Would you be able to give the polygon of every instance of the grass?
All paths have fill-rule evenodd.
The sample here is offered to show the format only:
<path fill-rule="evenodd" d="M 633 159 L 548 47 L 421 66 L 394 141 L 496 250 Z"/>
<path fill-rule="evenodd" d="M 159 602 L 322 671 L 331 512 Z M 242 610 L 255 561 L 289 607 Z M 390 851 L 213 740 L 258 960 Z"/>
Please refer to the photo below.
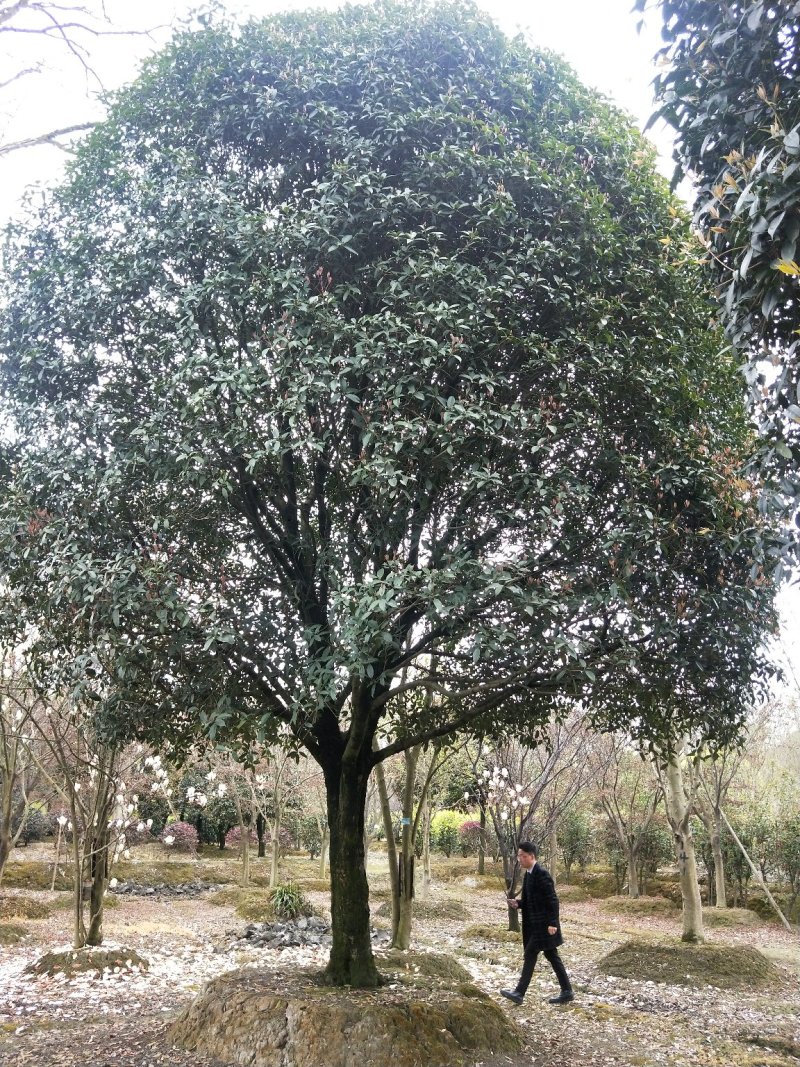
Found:
<path fill-rule="evenodd" d="M 290 918 L 314 915 L 314 908 L 295 886 L 277 886 L 271 890 L 254 887 L 229 887 L 219 891 L 209 898 L 209 902 L 216 905 L 233 907 L 238 917 L 253 922 L 266 922 L 283 921 Z"/>
<path fill-rule="evenodd" d="M 600 910 L 606 913 L 612 913 L 635 916 L 644 916 L 675 918 L 678 909 L 672 901 L 663 897 L 643 896 L 636 898 L 632 898 L 625 896 L 612 896 L 603 900 L 600 906 Z"/>
<path fill-rule="evenodd" d="M 587 889 L 583 886 L 563 883 L 559 882 L 557 886 L 557 892 L 559 899 L 562 903 L 579 902 L 584 902 L 591 899 L 591 895 Z"/>
<path fill-rule="evenodd" d="M 448 920 L 463 921 L 469 917 L 469 910 L 462 901 L 454 899 L 447 899 L 438 901 L 415 900 L 413 904 L 413 920 L 427 921 Z M 376 899 L 381 901 L 372 913 L 377 917 L 391 917 L 391 904 L 388 899 L 389 893 L 380 893 L 371 895 L 371 899 L 374 903 Z"/>
<path fill-rule="evenodd" d="M 28 897 L 11 895 L 0 897 L 0 920 L 5 920 L 13 918 L 31 919 L 35 920 L 48 917 L 52 911 L 52 906 L 43 901 Z"/>
<path fill-rule="evenodd" d="M 0 945 L 5 946 L 12 946 L 17 944 L 27 935 L 28 931 L 26 927 L 17 923 L 0 922 Z"/>
<path fill-rule="evenodd" d="M 3 875 L 3 886 L 9 888 L 35 890 L 50 890 L 53 879 L 52 875 L 53 869 L 52 862 L 34 861 L 26 860 L 22 861 L 10 860 L 6 865 Z M 54 888 L 58 890 L 69 890 L 72 886 L 71 874 L 67 873 L 58 872 Z"/>
<path fill-rule="evenodd" d="M 761 953 L 752 947 L 655 943 L 648 941 L 633 940 L 616 948 L 598 962 L 598 969 L 609 975 L 641 981 L 652 980 L 676 985 L 693 986 L 710 985 L 724 989 L 749 989 L 764 988 L 781 982 L 780 971 Z"/>
<path fill-rule="evenodd" d="M 91 973 L 101 974 L 105 971 L 117 968 L 129 971 L 137 971 L 148 970 L 150 964 L 134 950 L 122 947 L 115 949 L 91 948 L 58 952 L 49 952 L 25 968 L 24 973 L 36 976 L 62 974 L 69 978 L 78 974 Z"/>
<path fill-rule="evenodd" d="M 391 971 L 399 976 L 405 983 L 418 984 L 421 979 L 440 979 L 449 983 L 454 982 L 472 984 L 472 978 L 468 971 L 453 958 L 436 953 L 405 951 L 391 949 L 376 958 L 379 968 Z"/>
<path fill-rule="evenodd" d="M 461 933 L 461 937 L 468 940 L 484 940 L 502 943 L 521 942 L 521 932 L 510 931 L 507 927 L 480 923 L 467 926 Z"/>
<path fill-rule="evenodd" d="M 713 907 L 703 907 L 703 922 L 705 926 L 726 928 L 759 925 L 761 921 L 758 915 L 749 909 L 739 908 L 728 908 L 720 909 Z"/>

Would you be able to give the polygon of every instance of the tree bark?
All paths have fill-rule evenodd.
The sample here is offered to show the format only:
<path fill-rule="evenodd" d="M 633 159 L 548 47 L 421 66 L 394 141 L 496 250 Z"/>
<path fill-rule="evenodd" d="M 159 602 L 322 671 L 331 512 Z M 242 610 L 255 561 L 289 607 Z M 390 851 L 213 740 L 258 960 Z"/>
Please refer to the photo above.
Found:
<path fill-rule="evenodd" d="M 91 856 L 90 863 L 92 874 L 89 907 L 89 923 L 86 935 L 86 944 L 90 946 L 100 946 L 103 940 L 104 901 L 109 873 L 108 851 L 109 847 L 109 835 L 106 829 L 100 832 L 91 842 Z"/>
<path fill-rule="evenodd" d="M 403 798 L 401 829 L 401 842 L 397 883 L 397 924 L 393 932 L 392 947 L 406 950 L 410 947 L 413 916 L 414 874 L 414 839 L 415 821 L 413 816 L 414 792 L 418 759 L 421 747 L 417 746 L 405 752 L 405 780 Z"/>
<path fill-rule="evenodd" d="M 637 859 L 638 859 L 638 851 L 635 844 L 628 839 L 626 849 L 628 889 L 628 894 L 631 899 L 638 899 L 640 894 Z"/>
<path fill-rule="evenodd" d="M 5 821 L 0 821 L 0 884 L 1 884 L 5 868 L 11 849 L 11 841 L 9 829 Z"/>
<path fill-rule="evenodd" d="M 390 879 L 392 934 L 394 940 L 400 923 L 399 905 L 398 862 L 388 790 L 383 765 L 379 762 L 375 768 L 375 772 L 387 846 L 387 856 Z"/>
<path fill-rule="evenodd" d="M 557 862 L 558 850 L 557 831 L 554 825 L 550 831 L 548 849 L 549 847 L 550 872 L 555 885 L 557 882 Z"/>
<path fill-rule="evenodd" d="M 478 851 L 478 868 L 477 873 L 482 876 L 485 872 L 486 838 L 486 810 L 484 801 L 481 798 L 480 805 L 479 823 L 480 825 Z"/>
<path fill-rule="evenodd" d="M 358 753 L 340 760 L 328 755 L 324 766 L 330 834 L 330 851 L 332 942 L 329 962 L 323 974 L 323 981 L 329 985 L 374 988 L 381 983 L 373 957 L 370 933 L 369 893 L 366 873 L 364 841 L 366 799 L 369 774 L 369 748 L 364 754 Z"/>
<path fill-rule="evenodd" d="M 695 943 L 704 941 L 702 907 L 690 821 L 691 809 L 686 797 L 682 770 L 679 760 L 683 749 L 681 745 L 678 751 L 670 757 L 666 765 L 666 784 L 665 795 L 667 815 L 672 829 L 676 847 L 683 907 L 683 924 L 682 941 Z"/>

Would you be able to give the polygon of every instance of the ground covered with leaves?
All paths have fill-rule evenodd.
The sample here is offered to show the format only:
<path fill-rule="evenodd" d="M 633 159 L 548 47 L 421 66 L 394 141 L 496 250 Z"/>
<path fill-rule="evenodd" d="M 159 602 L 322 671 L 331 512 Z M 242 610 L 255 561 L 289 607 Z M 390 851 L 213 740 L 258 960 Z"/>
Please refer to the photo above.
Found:
<path fill-rule="evenodd" d="M 681 955 L 679 909 L 646 901 L 633 907 L 563 887 L 564 955 L 577 992 L 574 1004 L 555 1008 L 546 1002 L 556 989 L 549 967 L 538 969 L 524 1004 L 517 1008 L 500 998 L 497 991 L 516 982 L 521 952 L 518 937 L 508 935 L 500 883 L 472 876 L 473 860 L 443 868 L 420 906 L 414 930 L 414 951 L 440 953 L 461 965 L 477 987 L 492 996 L 521 1028 L 526 1050 L 518 1056 L 482 1058 L 482 1067 L 591 1067 L 796 1067 L 800 1058 L 800 937 L 749 912 L 730 910 L 722 923 L 711 914 L 707 932 L 712 949 L 737 948 L 740 961 L 756 960 L 752 980 L 724 965 L 698 970 L 696 949 Z M 11 1067 L 218 1067 L 218 1061 L 173 1047 L 167 1032 L 173 1019 L 211 979 L 240 968 L 267 969 L 287 996 L 309 970 L 323 967 L 327 945 L 273 945 L 245 935 L 249 923 L 208 890 L 189 895 L 159 893 L 118 897 L 105 922 L 107 963 L 103 968 L 36 974 L 29 968 L 47 954 L 68 950 L 70 914 L 66 893 L 14 888 L 13 864 L 7 886 L 0 889 L 0 927 L 13 927 L 15 934 L 0 945 L 0 1065 Z M 412 954 L 408 958 L 416 995 L 438 996 L 437 987 Z M 386 887 L 384 858 L 376 855 L 370 872 L 378 901 Z M 308 894 L 320 915 L 325 916 L 327 894 L 316 889 Z M 376 915 L 376 952 L 385 953 L 380 935 L 388 920 Z M 385 956 L 384 971 L 398 973 L 397 953 Z M 126 965 L 136 952 L 148 968 Z M 302 875 L 302 861 L 296 860 L 293 876 Z M 194 877 L 202 880 L 202 864 L 196 865 Z"/>

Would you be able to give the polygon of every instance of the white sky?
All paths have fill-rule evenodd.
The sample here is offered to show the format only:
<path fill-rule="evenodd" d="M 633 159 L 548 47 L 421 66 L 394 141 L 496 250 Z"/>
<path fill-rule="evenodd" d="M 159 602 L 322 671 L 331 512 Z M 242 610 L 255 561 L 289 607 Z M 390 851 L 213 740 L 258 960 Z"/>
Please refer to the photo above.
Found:
<path fill-rule="evenodd" d="M 565 56 L 586 84 L 597 89 L 631 114 L 642 129 L 652 110 L 651 80 L 656 72 L 651 59 L 660 42 L 658 15 L 650 14 L 640 35 L 636 31 L 638 16 L 631 13 L 634 0 L 482 0 L 481 6 L 509 33 L 523 31 L 532 45 L 549 48 Z M 41 37 L 0 33 L 0 86 L 19 69 L 41 64 L 41 70 L 0 91 L 0 143 L 7 143 L 55 128 L 101 117 L 97 82 L 86 75 L 78 61 L 57 41 L 48 45 Z M 132 80 L 142 59 L 168 37 L 172 22 L 200 6 L 203 0 L 106 0 L 105 7 L 114 28 L 152 31 L 150 36 L 84 37 L 89 51 L 89 61 L 108 91 Z M 40 147 L 0 157 L 0 224 L 13 213 L 26 185 L 57 180 L 65 157 L 56 148 Z M 781 641 L 792 659 L 795 675 L 800 679 L 800 591 L 796 585 L 780 594 L 784 621 Z M 227 0 L 230 13 L 259 16 L 285 10 L 337 6 L 339 0 Z M 671 176 L 669 135 L 663 130 L 653 135 L 659 149 L 661 170 Z M 83 0 L 86 7 L 98 11 L 101 0 Z M 797 683 L 789 687 L 797 694 Z"/>

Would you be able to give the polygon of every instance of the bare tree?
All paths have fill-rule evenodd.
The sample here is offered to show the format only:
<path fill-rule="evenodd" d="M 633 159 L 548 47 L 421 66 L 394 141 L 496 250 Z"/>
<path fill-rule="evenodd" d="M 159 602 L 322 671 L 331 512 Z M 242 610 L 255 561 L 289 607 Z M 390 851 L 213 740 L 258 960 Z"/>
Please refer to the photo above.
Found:
<path fill-rule="evenodd" d="M 140 746 L 121 747 L 103 740 L 95 731 L 91 715 L 86 709 L 67 698 L 47 699 L 44 714 L 33 718 L 34 734 L 40 744 L 29 747 L 29 752 L 44 778 L 61 797 L 65 808 L 65 827 L 71 845 L 73 872 L 73 948 L 101 945 L 103 938 L 104 903 L 114 861 L 126 852 L 126 830 L 134 822 L 137 797 L 128 792 L 130 777 L 141 758 Z M 46 762 L 41 755 L 40 750 L 47 754 Z M 88 902 L 88 917 L 84 912 Z"/>
<path fill-rule="evenodd" d="M 51 0 L 0 0 L 0 61 L 3 69 L 0 91 L 12 94 L 32 80 L 66 61 L 78 70 L 88 87 L 103 95 L 104 87 L 96 61 L 96 46 L 99 39 L 117 37 L 149 37 L 152 31 L 118 27 L 114 25 L 102 0 L 84 3 L 55 2 Z M 85 120 L 39 130 L 9 139 L 0 138 L 0 157 L 28 148 L 47 145 L 63 149 L 68 147 L 74 135 L 90 129 L 95 123 Z"/>
<path fill-rule="evenodd" d="M 551 720 L 540 743 L 533 748 L 526 747 L 513 740 L 497 746 L 487 759 L 495 764 L 492 772 L 485 771 L 488 821 L 502 859 L 507 896 L 514 896 L 520 870 L 516 855 L 519 841 L 534 833 L 553 848 L 552 836 L 560 818 L 586 786 L 590 778 L 589 737 L 583 714 L 577 708 L 565 721 Z M 509 929 L 519 929 L 519 910 L 508 908 Z"/>
<path fill-rule="evenodd" d="M 657 811 L 662 802 L 663 790 L 650 761 L 635 747 L 628 736 L 622 733 L 609 733 L 602 736 L 590 750 L 589 758 L 598 801 L 626 861 L 628 893 L 634 899 L 640 895 L 639 876 L 639 858 Z"/>

